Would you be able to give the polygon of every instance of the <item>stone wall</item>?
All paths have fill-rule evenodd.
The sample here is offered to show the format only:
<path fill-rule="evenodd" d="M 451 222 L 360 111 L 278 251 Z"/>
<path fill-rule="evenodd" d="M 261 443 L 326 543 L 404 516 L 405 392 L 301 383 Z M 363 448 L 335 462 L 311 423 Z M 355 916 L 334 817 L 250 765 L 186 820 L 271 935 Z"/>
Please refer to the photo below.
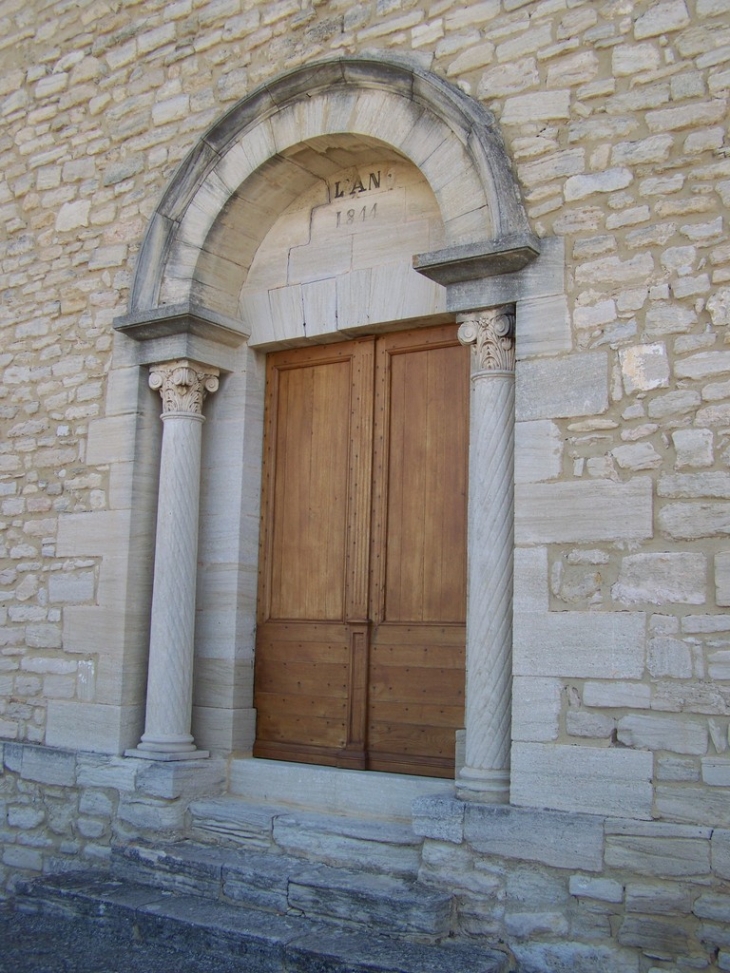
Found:
<path fill-rule="evenodd" d="M 637 839 L 690 841 L 705 862 L 713 828 L 730 828 L 730 620 L 730 351 L 724 350 L 730 317 L 730 148 L 727 125 L 730 84 L 730 0 L 425 0 L 126 1 L 3 0 L 0 6 L 0 371 L 0 733 L 11 765 L 14 742 L 114 750 L 121 736 L 86 716 L 94 704 L 143 705 L 144 666 L 115 647 L 125 624 L 143 631 L 148 616 L 153 516 L 129 503 L 134 430 L 144 427 L 154 447 L 158 409 L 112 320 L 124 312 L 144 230 L 177 166 L 208 128 L 252 88 L 312 59 L 353 52 L 408 56 L 482 102 L 498 120 L 552 282 L 518 303 L 515 609 L 512 804 L 632 819 Z M 37 867 L 35 837 L 60 816 L 62 781 L 23 777 L 14 767 L 2 784 L 18 796 L 5 820 L 6 867 Z M 95 821 L 73 832 L 92 857 L 111 833 L 112 813 L 99 815 L 71 803 L 72 814 Z M 138 491 L 154 497 L 156 453 L 142 459 Z M 646 912 L 673 914 L 686 886 Z M 63 732 L 46 733 L 48 711 L 66 713 Z M 587 894 L 591 910 L 614 912 L 618 902 Z M 628 843 L 606 832 L 606 863 L 622 868 L 608 853 Z M 94 766 L 95 757 L 60 755 L 59 765 Z M 117 556 L 133 542 L 141 558 L 129 564 Z M 46 786 L 43 811 L 25 798 Z"/>

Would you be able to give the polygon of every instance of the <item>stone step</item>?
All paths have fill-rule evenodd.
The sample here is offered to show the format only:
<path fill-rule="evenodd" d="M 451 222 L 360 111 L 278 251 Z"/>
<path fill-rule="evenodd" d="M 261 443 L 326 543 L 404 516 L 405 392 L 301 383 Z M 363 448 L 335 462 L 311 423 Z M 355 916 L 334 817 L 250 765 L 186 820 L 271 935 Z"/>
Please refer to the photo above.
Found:
<path fill-rule="evenodd" d="M 114 847 L 112 854 L 111 867 L 113 877 L 177 893 L 196 895 L 210 899 L 239 903 L 243 906 L 277 913 L 303 915 L 312 919 L 380 929 L 383 933 L 403 935 L 425 941 L 437 941 L 449 935 L 452 921 L 452 896 L 427 887 L 414 880 L 311 862 L 293 856 L 207 846 L 185 839 L 162 847 L 138 843 Z"/>
<path fill-rule="evenodd" d="M 420 862 L 420 851 L 423 839 L 415 834 L 410 824 L 388 821 L 297 811 L 281 806 L 264 806 L 251 804 L 239 798 L 229 796 L 193 802 L 190 806 L 193 838 L 204 841 L 230 842 L 261 851 L 275 851 L 321 863 L 401 876 L 416 876 Z"/>
<path fill-rule="evenodd" d="M 16 906 L 22 913 L 79 919 L 113 941 L 116 949 L 139 950 L 140 943 L 153 955 L 157 948 L 179 951 L 182 969 L 192 968 L 182 963 L 190 952 L 201 958 L 196 969 L 215 969 L 217 973 L 423 973 L 508 973 L 509 963 L 505 953 L 453 941 L 425 945 L 390 938 L 373 929 L 359 932 L 350 928 L 343 929 L 305 916 L 279 915 L 185 894 L 157 889 L 125 879 L 112 879 L 94 874 L 73 873 L 37 881 L 18 890 Z"/>

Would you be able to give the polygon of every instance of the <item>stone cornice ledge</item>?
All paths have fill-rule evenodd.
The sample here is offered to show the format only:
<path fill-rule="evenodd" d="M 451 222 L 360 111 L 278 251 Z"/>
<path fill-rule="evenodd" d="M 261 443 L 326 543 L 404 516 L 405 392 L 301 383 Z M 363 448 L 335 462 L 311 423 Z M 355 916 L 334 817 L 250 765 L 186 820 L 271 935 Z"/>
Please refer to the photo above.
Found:
<path fill-rule="evenodd" d="M 520 271 L 540 255 L 540 245 L 537 237 L 529 233 L 515 233 L 497 240 L 453 246 L 441 250 L 414 255 L 413 267 L 419 273 L 444 286 L 463 283 Z"/>
<path fill-rule="evenodd" d="M 116 330 L 138 341 L 144 341 L 181 335 L 186 335 L 204 339 L 230 347 L 237 347 L 250 336 L 240 321 L 190 302 L 133 312 L 115 318 L 113 323 Z"/>

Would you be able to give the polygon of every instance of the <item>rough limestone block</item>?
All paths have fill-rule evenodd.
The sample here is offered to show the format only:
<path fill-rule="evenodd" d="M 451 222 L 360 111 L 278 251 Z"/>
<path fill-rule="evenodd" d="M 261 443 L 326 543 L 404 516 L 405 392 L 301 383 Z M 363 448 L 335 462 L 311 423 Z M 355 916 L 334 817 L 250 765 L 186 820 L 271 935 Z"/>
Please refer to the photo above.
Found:
<path fill-rule="evenodd" d="M 672 440 L 675 448 L 676 458 L 676 465 L 678 469 L 685 467 L 705 467 L 710 466 L 714 463 L 713 434 L 710 429 L 680 429 L 672 432 Z"/>
<path fill-rule="evenodd" d="M 614 946 L 592 945 L 570 942 L 551 944 L 533 942 L 524 944 L 514 943 L 512 950 L 520 964 L 520 968 L 553 973 L 572 973 L 577 970 L 583 973 L 639 973 L 640 955 L 634 950 L 623 949 Z"/>
<path fill-rule="evenodd" d="M 670 503 L 659 510 L 658 522 L 660 530 L 674 540 L 693 540 L 698 538 L 730 534 L 730 504 L 721 502 L 687 503 Z"/>
<path fill-rule="evenodd" d="M 528 422 L 517 422 L 515 428 L 515 482 L 536 482 L 550 480 L 559 476 L 562 470 L 563 438 L 558 426 L 550 420 L 536 420 Z"/>
<path fill-rule="evenodd" d="M 669 361 L 666 347 L 662 341 L 649 345 L 633 345 L 619 350 L 619 359 L 621 363 L 621 374 L 624 384 L 624 390 L 628 396 L 636 392 L 647 392 L 651 389 L 666 387 L 669 383 Z"/>
<path fill-rule="evenodd" d="M 516 362 L 516 416 L 518 420 L 586 416 L 601 414 L 608 408 L 608 362 L 606 353 L 602 351 L 572 354 L 569 358 L 542 359 Z"/>
<path fill-rule="evenodd" d="M 643 675 L 645 656 L 645 617 L 643 613 L 534 612 L 528 613 L 521 612 L 514 615 L 514 653 L 513 670 L 515 675 L 538 676 L 559 676 L 580 678 L 637 679 Z"/>
<path fill-rule="evenodd" d="M 597 878 L 581 875 L 572 875 L 569 881 L 569 890 L 571 895 L 580 898 L 585 898 L 614 903 L 618 903 L 623 901 L 624 890 L 622 885 L 613 879 Z"/>
<path fill-rule="evenodd" d="M 137 770 L 142 765 L 141 761 L 122 757 L 98 755 L 81 752 L 78 756 L 77 783 L 79 787 L 115 788 L 119 790 L 133 791 L 135 787 Z"/>
<path fill-rule="evenodd" d="M 708 739 L 708 731 L 706 723 L 695 720 L 653 715 L 630 714 L 620 719 L 618 725 L 618 740 L 627 746 L 652 750 L 665 750 L 680 754 L 703 755 L 707 753 Z"/>
<path fill-rule="evenodd" d="M 557 679 L 535 677 L 517 676 L 513 678 L 512 697 L 512 739 L 520 741 L 546 742 L 557 739 L 559 732 L 559 719 L 561 708 L 561 698 L 562 682 Z"/>
<path fill-rule="evenodd" d="M 587 706 L 607 708 L 649 708 L 651 701 L 651 687 L 645 683 L 601 682 L 585 682 L 583 690 L 583 703 Z"/>
<path fill-rule="evenodd" d="M 706 559 L 703 554 L 687 553 L 650 553 L 632 555 L 622 559 L 618 581 L 611 589 L 613 599 L 622 604 L 629 605 L 641 603 L 662 604 L 704 604 L 706 597 Z"/>
<path fill-rule="evenodd" d="M 446 841 L 459 844 L 463 841 L 464 803 L 448 795 L 442 796 L 435 795 L 417 798 L 413 802 L 412 806 L 413 820 L 413 832 L 418 835 L 440 841 Z"/>
<path fill-rule="evenodd" d="M 626 885 L 626 911 L 645 914 L 655 914 L 688 915 L 691 910 L 691 896 L 688 888 L 679 884 L 661 883 L 644 884 L 632 883 Z"/>
<path fill-rule="evenodd" d="M 223 760 L 213 758 L 208 760 L 172 761 L 168 762 L 144 761 L 137 774 L 137 792 L 146 796 L 173 799 L 183 795 L 187 798 L 220 793 L 225 783 L 225 764 Z"/>
<path fill-rule="evenodd" d="M 516 805 L 549 808 L 600 815 L 604 814 L 650 820 L 652 814 L 652 789 L 653 757 L 649 752 L 620 749 L 531 743 L 514 743 L 512 750 L 512 770 L 511 801 Z"/>
<path fill-rule="evenodd" d="M 693 786 L 685 784 L 662 784 L 657 786 L 655 800 L 658 813 L 664 817 L 673 820 L 724 828 L 730 828 L 730 803 L 727 799 L 727 793 L 724 789 L 703 786 Z"/>
<path fill-rule="evenodd" d="M 515 543 L 522 544 L 564 543 L 606 540 L 610 541 L 647 539 L 653 535 L 652 510 L 652 481 L 647 477 L 636 477 L 625 483 L 616 483 L 606 480 L 599 480 L 557 483 L 516 484 L 515 492 Z"/>
<path fill-rule="evenodd" d="M 553 867 L 597 872 L 601 870 L 603 858 L 603 823 L 600 818 L 574 813 L 564 814 L 553 811 L 537 810 L 523 810 L 511 807 L 482 805 L 477 803 L 467 803 L 464 814 L 464 840 L 478 852 L 515 859 L 540 862 Z"/>
<path fill-rule="evenodd" d="M 640 875 L 661 878 L 673 878 L 708 875 L 710 871 L 710 845 L 708 829 L 657 824 L 645 829 L 655 833 L 633 834 L 606 834 L 605 860 L 607 865 L 628 870 Z M 631 829 L 631 825 L 627 824 L 626 831 Z M 640 826 L 632 830 L 641 831 Z"/>
<path fill-rule="evenodd" d="M 51 785 L 73 786 L 76 782 L 76 753 L 39 746 L 26 746 L 23 751 L 21 773 L 23 779 Z"/>
<path fill-rule="evenodd" d="M 618 941 L 623 945 L 635 947 L 653 955 L 657 954 L 661 957 L 676 955 L 686 956 L 688 952 L 688 936 L 675 921 L 661 920 L 643 916 L 627 916 L 622 920 L 618 935 Z"/>
<path fill-rule="evenodd" d="M 711 786 L 724 787 L 730 787 L 730 758 L 716 757 L 703 757 L 702 762 L 702 779 L 704 783 Z"/>
<path fill-rule="evenodd" d="M 730 606 L 730 552 L 722 552 L 715 555 L 715 579 L 716 599 L 718 606 Z"/>

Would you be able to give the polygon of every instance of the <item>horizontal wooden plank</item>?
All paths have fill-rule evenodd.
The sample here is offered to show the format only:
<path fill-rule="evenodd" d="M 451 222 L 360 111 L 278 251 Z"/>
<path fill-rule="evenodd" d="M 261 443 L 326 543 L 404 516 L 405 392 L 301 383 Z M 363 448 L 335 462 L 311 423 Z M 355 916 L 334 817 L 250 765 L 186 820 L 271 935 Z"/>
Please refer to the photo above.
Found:
<path fill-rule="evenodd" d="M 275 712 L 282 712 L 292 715 L 330 718 L 345 721 L 347 717 L 347 697 L 321 696 L 294 694 L 280 694 L 259 692 L 256 696 L 256 705 L 263 704 L 267 710 L 271 709 Z"/>
<path fill-rule="evenodd" d="M 369 716 L 372 721 L 389 722 L 407 724 L 417 724 L 449 727 L 455 730 L 464 727 L 464 705 L 449 705 L 395 702 L 382 701 L 375 699 L 371 704 L 369 711 Z"/>
<path fill-rule="evenodd" d="M 464 624 L 449 625 L 421 623 L 381 623 L 373 633 L 373 642 L 382 645 L 440 645 L 461 646 L 465 645 L 466 631 Z"/>
<path fill-rule="evenodd" d="M 346 726 L 345 721 L 282 713 L 273 713 L 262 709 L 257 718 L 257 735 L 260 740 L 287 742 L 299 745 L 316 745 L 339 748 L 346 745 Z"/>
<path fill-rule="evenodd" d="M 370 722 L 368 729 L 369 752 L 376 752 L 380 750 L 408 755 L 434 756 L 453 760 L 455 752 L 455 731 L 451 728 L 411 725 L 392 723 Z"/>
<path fill-rule="evenodd" d="M 415 755 L 404 757 L 403 755 L 384 752 L 371 752 L 368 757 L 367 768 L 373 771 L 444 778 L 454 780 L 455 767 L 453 759 L 420 757 Z"/>
<path fill-rule="evenodd" d="M 312 622 L 293 620 L 282 621 L 278 620 L 268 620 L 258 626 L 257 638 L 266 642 L 271 640 L 282 642 L 292 641 L 301 642 L 346 642 L 348 637 L 348 626 L 342 622 Z"/>
<path fill-rule="evenodd" d="M 256 670 L 256 692 L 282 694 L 305 694 L 337 697 L 348 694 L 348 670 L 346 666 L 322 664 L 317 666 L 291 662 L 280 664 L 274 664 L 265 659 L 257 661 Z"/>
<path fill-rule="evenodd" d="M 399 666 L 404 667 L 458 669 L 463 671 L 465 660 L 465 646 L 443 645 L 394 645 L 372 644 L 370 654 L 372 664 L 383 666 Z"/>
<path fill-rule="evenodd" d="M 458 705 L 464 696 L 464 672 L 459 670 L 432 668 L 432 669 L 389 666 L 372 666 L 370 672 L 369 697 L 398 702 L 436 702 L 448 705 Z"/>
<path fill-rule="evenodd" d="M 294 642 L 266 641 L 259 645 L 257 659 L 265 660 L 270 664 L 283 664 L 292 663 L 342 665 L 347 665 L 349 661 L 349 649 L 347 645 L 335 643 Z"/>

